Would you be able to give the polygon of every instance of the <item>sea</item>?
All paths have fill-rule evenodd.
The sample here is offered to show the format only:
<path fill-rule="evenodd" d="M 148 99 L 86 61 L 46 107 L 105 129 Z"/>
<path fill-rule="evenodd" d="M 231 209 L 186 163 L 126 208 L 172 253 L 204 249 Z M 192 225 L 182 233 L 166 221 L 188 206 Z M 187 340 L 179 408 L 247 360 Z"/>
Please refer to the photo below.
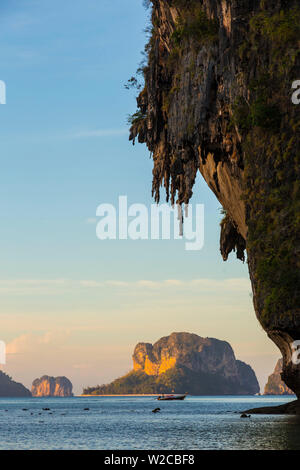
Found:
<path fill-rule="evenodd" d="M 248 450 L 253 449 L 300 450 L 300 416 L 253 415 L 249 418 L 240 419 L 240 412 L 252 407 L 280 405 L 294 399 L 290 397 L 240 396 L 189 396 L 183 401 L 169 401 L 159 402 L 153 397 L 129 397 L 82 397 L 60 398 L 0 398 L 0 450 L 60 450 L 65 449 L 94 450 L 214 450 Z M 151 411 L 157 407 L 161 408 L 157 414 Z"/>

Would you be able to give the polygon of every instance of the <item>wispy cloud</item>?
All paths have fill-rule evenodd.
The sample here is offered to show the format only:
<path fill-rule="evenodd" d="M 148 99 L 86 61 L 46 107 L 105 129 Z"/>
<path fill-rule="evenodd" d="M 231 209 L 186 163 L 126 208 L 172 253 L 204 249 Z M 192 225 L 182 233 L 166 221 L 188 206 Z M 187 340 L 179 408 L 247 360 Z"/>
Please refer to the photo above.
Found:
<path fill-rule="evenodd" d="M 84 130 L 76 132 L 77 133 L 70 134 L 70 137 L 76 139 L 84 138 L 103 137 L 113 137 L 120 136 L 128 134 L 128 129 L 96 129 L 94 130 Z"/>
<path fill-rule="evenodd" d="M 50 279 L 40 280 L 36 279 L 14 280 L 0 280 L 0 293 L 5 294 L 17 294 L 21 295 L 42 294 L 47 294 L 52 291 L 56 292 L 75 289 L 97 289 L 101 288 L 145 290 L 173 289 L 180 290 L 193 290 L 199 292 L 227 291 L 234 292 L 250 292 L 251 288 L 249 279 L 245 278 L 234 278 L 221 280 L 201 278 L 203 279 L 197 279 L 185 280 L 175 279 L 159 280 L 159 281 L 143 279 L 131 281 L 117 280 L 104 280 L 104 281 L 89 279 L 83 280 L 61 279 Z"/>
<path fill-rule="evenodd" d="M 33 352 L 40 349 L 48 348 L 50 351 L 53 346 L 57 347 L 65 344 L 66 339 L 70 336 L 70 330 L 66 329 L 62 330 L 53 330 L 44 332 L 40 335 L 32 334 L 23 334 L 15 338 L 7 344 L 6 349 L 8 355 L 12 355 L 28 353 Z"/>

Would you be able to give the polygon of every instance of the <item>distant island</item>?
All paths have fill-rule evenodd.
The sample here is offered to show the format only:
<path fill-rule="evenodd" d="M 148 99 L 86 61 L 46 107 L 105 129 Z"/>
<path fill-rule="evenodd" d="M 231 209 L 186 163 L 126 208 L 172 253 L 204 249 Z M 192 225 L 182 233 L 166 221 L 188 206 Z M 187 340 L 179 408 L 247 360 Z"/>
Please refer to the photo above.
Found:
<path fill-rule="evenodd" d="M 3 397 L 31 397 L 31 392 L 20 383 L 13 381 L 11 377 L 4 373 L 5 372 L 0 371 L 0 396 Z"/>
<path fill-rule="evenodd" d="M 282 381 L 281 375 L 282 371 L 283 363 L 282 357 L 281 359 L 279 359 L 276 365 L 273 373 L 269 376 L 267 384 L 265 385 L 264 394 L 265 395 L 294 395 L 294 392 L 288 388 L 286 384 Z"/>
<path fill-rule="evenodd" d="M 173 333 L 169 336 L 161 338 L 153 345 L 149 343 L 139 343 L 135 348 L 133 356 L 133 370 L 126 375 L 115 380 L 111 384 L 88 387 L 83 390 L 83 395 L 109 395 L 132 394 L 145 394 L 178 393 L 188 393 L 192 395 L 253 395 L 259 392 L 259 385 L 255 373 L 251 367 L 243 362 L 236 359 L 232 348 L 228 342 L 212 338 L 203 338 L 195 334 L 181 332 L 183 333 Z"/>
<path fill-rule="evenodd" d="M 42 377 L 34 380 L 32 384 L 32 397 L 68 397 L 73 396 L 72 390 L 73 388 L 72 384 L 68 378 L 64 377 L 53 377 L 45 375 Z"/>

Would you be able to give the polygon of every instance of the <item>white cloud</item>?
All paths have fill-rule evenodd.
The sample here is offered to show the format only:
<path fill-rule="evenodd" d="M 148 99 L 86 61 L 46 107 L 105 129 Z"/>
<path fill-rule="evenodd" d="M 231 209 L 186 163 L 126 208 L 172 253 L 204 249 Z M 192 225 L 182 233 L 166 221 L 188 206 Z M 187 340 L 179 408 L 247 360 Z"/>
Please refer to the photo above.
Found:
<path fill-rule="evenodd" d="M 0 280 L 0 293 L 4 295 L 6 294 L 23 295 L 30 295 L 36 293 L 49 293 L 49 290 L 60 289 L 66 285 L 68 281 L 64 279 L 38 280 L 40 279 L 24 279 L 20 280 L 17 279 L 13 280 Z"/>
<path fill-rule="evenodd" d="M 23 334 L 15 338 L 10 342 L 6 346 L 6 351 L 7 355 L 25 354 L 30 353 L 35 353 L 40 350 L 45 348 L 45 347 L 49 350 L 60 345 L 63 345 L 66 340 L 70 334 L 70 330 L 65 329 L 63 330 L 53 330 L 44 332 L 40 335 L 33 334 L 31 333 L 27 334 Z"/>
<path fill-rule="evenodd" d="M 127 134 L 128 134 L 128 129 L 97 129 L 93 130 L 86 130 L 80 131 L 71 135 L 70 137 L 75 138 L 81 138 L 100 137 L 121 136 Z"/>
<path fill-rule="evenodd" d="M 97 289 L 106 287 L 136 289 L 145 290 L 160 289 L 170 289 L 174 288 L 184 290 L 188 290 L 209 292 L 213 291 L 250 292 L 251 288 L 250 280 L 246 278 L 234 278 L 222 280 L 210 279 L 201 279 L 184 280 L 176 279 L 171 279 L 156 281 L 143 279 L 134 281 L 112 280 L 101 281 L 93 280 L 50 279 L 42 280 L 35 279 L 23 280 L 0 280 L 0 294 L 15 294 L 19 295 L 38 294 L 48 294 L 53 291 L 60 291 L 82 288 Z"/>
<path fill-rule="evenodd" d="M 197 286 L 199 289 L 208 290 L 222 289 L 230 291 L 247 291 L 251 290 L 251 284 L 249 279 L 245 278 L 234 278 L 222 280 L 208 279 L 195 279 L 190 281 L 192 285 Z"/>
<path fill-rule="evenodd" d="M 182 281 L 175 279 L 169 279 L 164 281 L 166 285 L 171 286 L 182 286 L 184 284 L 183 281 Z"/>
<path fill-rule="evenodd" d="M 91 280 L 83 280 L 79 281 L 80 286 L 85 287 L 92 288 L 96 288 L 103 287 L 104 283 L 102 282 Z"/>
<path fill-rule="evenodd" d="M 148 289 L 149 287 L 150 289 L 162 287 L 163 283 L 153 281 L 149 280 L 140 280 L 135 284 L 139 287 L 146 288 Z"/>
<path fill-rule="evenodd" d="M 129 287 L 130 283 L 125 281 L 112 280 L 110 281 L 106 281 L 105 284 L 109 286 L 118 287 Z"/>

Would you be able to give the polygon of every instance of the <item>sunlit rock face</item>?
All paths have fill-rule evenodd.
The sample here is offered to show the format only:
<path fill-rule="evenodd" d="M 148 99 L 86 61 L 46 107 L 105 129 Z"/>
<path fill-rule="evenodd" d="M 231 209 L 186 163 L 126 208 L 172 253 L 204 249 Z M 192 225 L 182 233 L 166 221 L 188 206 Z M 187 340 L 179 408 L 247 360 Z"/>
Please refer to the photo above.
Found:
<path fill-rule="evenodd" d="M 298 0 L 245 0 L 152 0 L 152 26 L 150 39 L 146 50 L 148 59 L 143 68 L 145 84 L 137 99 L 138 109 L 132 120 L 130 139 L 147 145 L 153 159 L 153 196 L 159 202 L 164 188 L 167 200 L 180 204 L 188 204 L 192 196 L 197 174 L 201 174 L 222 205 L 225 213 L 221 225 L 220 250 L 225 261 L 233 250 L 241 261 L 247 259 L 252 286 L 254 307 L 258 320 L 268 335 L 281 351 L 283 358 L 282 379 L 300 398 L 300 366 L 292 361 L 293 352 L 292 343 L 300 338 L 300 220 L 299 107 L 292 103 L 292 83 L 300 77 L 300 8 Z M 149 355 L 147 370 L 155 372 L 157 368 Z"/>
<path fill-rule="evenodd" d="M 172 333 L 170 336 L 164 337 L 157 341 L 154 345 L 147 343 L 139 343 L 135 348 L 133 359 L 134 370 L 142 370 L 148 375 L 158 375 L 165 372 L 176 365 L 181 365 L 195 371 L 218 373 L 220 370 L 224 376 L 230 377 L 238 375 L 236 362 L 232 348 L 227 342 L 218 340 L 213 338 L 203 338 L 195 334 L 185 333 Z"/>
<path fill-rule="evenodd" d="M 187 393 L 191 395 L 253 395 L 259 392 L 259 387 L 255 373 L 250 366 L 236 359 L 233 351 L 229 343 L 212 338 L 203 338 L 195 334 L 180 332 L 159 339 L 155 344 L 145 343 L 138 343 L 134 350 L 133 359 L 133 370 L 109 384 L 86 388 L 83 393 L 89 395 L 147 394 L 178 393 Z"/>
<path fill-rule="evenodd" d="M 32 396 L 37 397 L 68 397 L 73 396 L 72 390 L 73 386 L 69 379 L 65 377 L 50 377 L 46 375 L 42 377 L 33 381 L 32 386 Z"/>
<path fill-rule="evenodd" d="M 282 380 L 281 376 L 282 370 L 282 359 L 279 359 L 276 365 L 273 373 L 269 376 L 267 384 L 265 385 L 264 394 L 267 395 L 292 395 L 295 393 L 291 390 L 290 390 Z"/>
<path fill-rule="evenodd" d="M 227 342 L 212 338 L 203 338 L 195 334 L 182 332 L 180 333 L 173 333 L 169 336 L 161 338 L 153 345 L 149 343 L 138 343 L 134 350 L 133 359 L 134 371 L 140 371 L 150 376 L 159 376 L 170 370 L 177 368 L 184 368 L 196 374 L 195 377 L 199 374 L 206 374 L 224 380 L 224 390 L 226 390 L 225 382 L 228 380 L 232 385 L 232 391 L 236 387 L 242 393 L 254 394 L 260 391 L 255 374 L 251 367 L 241 361 L 236 360 L 232 347 Z M 219 391 L 222 392 L 222 386 Z"/>

